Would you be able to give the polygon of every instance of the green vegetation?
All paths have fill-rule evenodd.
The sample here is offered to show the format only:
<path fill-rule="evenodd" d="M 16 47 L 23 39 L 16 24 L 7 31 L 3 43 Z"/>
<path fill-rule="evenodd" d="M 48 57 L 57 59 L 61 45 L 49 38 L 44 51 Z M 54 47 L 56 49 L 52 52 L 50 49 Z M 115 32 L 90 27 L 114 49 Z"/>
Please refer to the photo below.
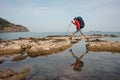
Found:
<path fill-rule="evenodd" d="M 7 21 L 7 20 L 0 18 L 0 30 L 4 30 L 4 28 L 9 26 L 10 22 Z"/>

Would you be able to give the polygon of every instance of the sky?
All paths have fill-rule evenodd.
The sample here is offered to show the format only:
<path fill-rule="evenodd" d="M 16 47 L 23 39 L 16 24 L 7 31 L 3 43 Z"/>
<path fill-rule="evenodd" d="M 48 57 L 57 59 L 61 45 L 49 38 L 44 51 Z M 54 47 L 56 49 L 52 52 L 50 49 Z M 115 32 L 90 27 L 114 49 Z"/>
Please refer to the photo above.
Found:
<path fill-rule="evenodd" d="M 120 32 L 120 0 L 0 0 L 0 17 L 1 17 L 13 23 L 18 24 L 25 26 L 32 32 L 65 32 L 67 29 L 71 21 L 74 17 L 81 16 L 85 22 L 85 26 L 86 25 L 83 29 L 83 31 L 96 31 L 115 32 Z M 70 31 L 75 31 L 76 28 L 75 27 L 72 23 L 69 30 Z"/>

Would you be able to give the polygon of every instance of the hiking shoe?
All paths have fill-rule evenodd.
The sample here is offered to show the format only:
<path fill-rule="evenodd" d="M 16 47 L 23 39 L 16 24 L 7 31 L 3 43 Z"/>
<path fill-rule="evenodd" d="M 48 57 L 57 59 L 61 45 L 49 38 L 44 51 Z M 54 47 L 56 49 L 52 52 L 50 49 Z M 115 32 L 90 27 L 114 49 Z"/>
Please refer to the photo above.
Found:
<path fill-rule="evenodd" d="M 72 37 L 68 38 L 71 40 L 69 41 L 72 41 Z"/>

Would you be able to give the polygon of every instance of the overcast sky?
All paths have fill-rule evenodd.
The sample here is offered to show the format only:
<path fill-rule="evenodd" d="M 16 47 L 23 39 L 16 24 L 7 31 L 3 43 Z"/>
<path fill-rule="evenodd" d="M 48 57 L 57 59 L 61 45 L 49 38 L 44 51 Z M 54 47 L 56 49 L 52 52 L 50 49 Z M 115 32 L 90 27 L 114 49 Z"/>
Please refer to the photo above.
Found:
<path fill-rule="evenodd" d="M 16 24 L 20 24 L 27 27 L 31 32 L 65 32 L 72 19 L 76 16 L 81 16 L 84 20 L 86 25 L 83 31 L 103 31 L 112 32 L 110 31 L 116 32 L 120 32 L 120 0 L 0 0 L 0 17 L 1 17 L 11 22 Z M 71 25 L 71 27 L 69 31 L 74 31 L 75 29 L 74 25 Z"/>

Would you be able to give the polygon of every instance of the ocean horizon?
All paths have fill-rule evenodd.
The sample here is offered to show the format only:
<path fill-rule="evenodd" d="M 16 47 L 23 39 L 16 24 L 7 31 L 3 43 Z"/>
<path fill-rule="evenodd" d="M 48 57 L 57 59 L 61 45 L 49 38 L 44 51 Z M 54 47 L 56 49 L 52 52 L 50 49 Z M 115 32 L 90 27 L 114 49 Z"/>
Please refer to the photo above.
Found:
<path fill-rule="evenodd" d="M 70 35 L 73 33 L 71 32 L 67 32 L 69 33 L 63 32 L 8 32 L 6 33 L 0 33 L 0 39 L 7 40 L 13 39 L 17 39 L 23 37 L 21 38 L 28 37 L 45 37 L 51 35 Z M 108 32 L 94 31 L 91 31 L 87 32 L 83 32 L 87 35 L 100 34 L 111 34 L 115 35 L 120 36 L 120 32 Z M 79 32 L 75 35 L 77 36 L 81 35 Z"/>

